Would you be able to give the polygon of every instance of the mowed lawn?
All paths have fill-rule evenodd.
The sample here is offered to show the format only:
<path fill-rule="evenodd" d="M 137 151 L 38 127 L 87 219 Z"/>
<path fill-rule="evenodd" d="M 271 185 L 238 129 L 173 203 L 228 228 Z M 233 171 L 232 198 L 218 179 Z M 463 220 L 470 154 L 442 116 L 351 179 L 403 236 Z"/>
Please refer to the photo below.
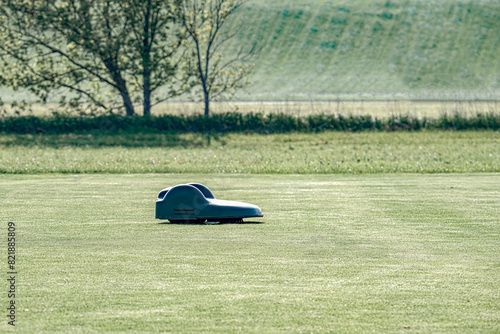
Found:
<path fill-rule="evenodd" d="M 4 175 L 0 177 L 2 224 L 6 236 L 8 220 L 15 222 L 17 234 L 17 323 L 15 331 L 20 333 L 195 332 L 288 333 L 419 332 L 494 333 L 500 330 L 500 173 L 474 174 L 256 175 L 199 174 L 78 174 Z M 154 219 L 154 205 L 157 194 L 162 188 L 185 182 L 199 182 L 208 186 L 217 198 L 244 201 L 259 205 L 266 216 L 236 225 L 185 225 L 162 223 Z M 10 330 L 5 317 L 0 324 L 0 331 Z M 3 279 L 3 304 L 5 308 L 7 285 Z"/>

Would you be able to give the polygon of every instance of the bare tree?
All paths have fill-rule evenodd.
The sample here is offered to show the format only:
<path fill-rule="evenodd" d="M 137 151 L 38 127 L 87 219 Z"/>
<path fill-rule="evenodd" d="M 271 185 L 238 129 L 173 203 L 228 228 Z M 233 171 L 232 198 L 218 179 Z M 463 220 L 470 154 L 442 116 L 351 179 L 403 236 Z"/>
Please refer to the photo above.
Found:
<path fill-rule="evenodd" d="M 191 86 L 201 86 L 203 95 L 205 116 L 209 116 L 210 108 L 210 101 L 224 94 L 230 94 L 247 84 L 246 78 L 252 66 L 246 62 L 254 52 L 254 48 L 245 51 L 241 50 L 234 56 L 227 60 L 220 51 L 220 47 L 229 40 L 236 36 L 238 30 L 229 32 L 222 29 L 229 18 L 246 0 L 176 0 L 177 15 L 188 36 L 185 45 L 190 56 L 186 58 L 185 70 L 192 75 Z"/>

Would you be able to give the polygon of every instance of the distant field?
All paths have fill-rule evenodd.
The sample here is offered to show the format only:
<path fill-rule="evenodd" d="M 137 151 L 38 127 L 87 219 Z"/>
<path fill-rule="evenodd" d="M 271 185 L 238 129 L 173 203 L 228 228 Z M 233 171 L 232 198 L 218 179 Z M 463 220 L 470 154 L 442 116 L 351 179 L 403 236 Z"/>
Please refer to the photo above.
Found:
<path fill-rule="evenodd" d="M 276 113 L 287 113 L 302 116 L 321 113 L 328 114 L 361 115 L 371 115 L 378 118 L 383 118 L 398 115 L 405 115 L 430 118 L 436 118 L 444 114 L 476 115 L 478 113 L 500 113 L 500 101 L 403 101 L 321 101 L 311 101 L 306 102 L 288 101 L 274 102 L 270 101 L 252 102 L 224 102 L 212 104 L 212 112 L 217 113 L 236 111 L 242 112 Z M 153 114 L 185 114 L 200 113 L 204 110 L 201 103 L 161 103 L 153 109 Z"/>
<path fill-rule="evenodd" d="M 17 316 L 16 333 L 153 333 L 161 332 L 212 333 L 414 333 L 496 333 L 500 331 L 500 296 L 498 286 L 500 279 L 500 230 L 498 211 L 500 204 L 500 174 L 462 175 L 234 175 L 206 174 L 138 174 L 134 175 L 5 175 L 0 178 L 2 227 L 6 234 L 8 221 L 15 221 L 17 234 Z M 250 202 L 262 207 L 265 216 L 240 225 L 183 225 L 163 224 L 153 219 L 155 198 L 161 188 L 191 181 L 205 183 L 218 198 Z M 0 333 L 9 330 L 5 316 L 0 323 Z"/>
<path fill-rule="evenodd" d="M 398 115 L 404 115 L 431 118 L 436 118 L 445 114 L 475 115 L 479 113 L 491 113 L 500 114 L 500 101 L 372 101 L 315 101 L 261 101 L 245 102 L 241 101 L 225 102 L 215 102 L 211 104 L 211 113 L 236 112 L 247 113 L 251 112 L 267 114 L 272 113 L 285 113 L 300 116 L 315 114 L 372 115 L 377 118 L 383 118 Z M 189 102 L 167 102 L 153 107 L 152 115 L 170 114 L 179 115 L 202 114 L 205 106 L 201 103 Z M 22 114 L 41 115 L 49 115 L 58 108 L 57 104 L 35 104 L 31 106 L 31 112 Z M 13 110 L 5 105 L 6 114 L 14 115 Z M 137 105 L 138 113 L 142 113 L 141 106 Z"/>
<path fill-rule="evenodd" d="M 314 134 L 278 134 L 268 135 L 246 134 L 216 135 L 184 134 L 62 135 L 0 135 L 0 173 L 168 173 L 305 174 L 413 173 L 461 173 L 500 172 L 500 133 L 491 131 L 469 131 L 463 132 L 441 131 L 424 131 L 420 132 L 365 132 L 361 133 L 329 132 Z"/>

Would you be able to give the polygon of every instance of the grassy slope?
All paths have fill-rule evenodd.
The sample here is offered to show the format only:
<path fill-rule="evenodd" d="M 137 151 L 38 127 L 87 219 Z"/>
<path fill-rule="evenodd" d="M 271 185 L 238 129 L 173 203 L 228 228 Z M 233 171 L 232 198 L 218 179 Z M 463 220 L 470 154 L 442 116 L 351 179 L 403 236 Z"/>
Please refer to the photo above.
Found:
<path fill-rule="evenodd" d="M 263 49 L 255 61 L 255 69 L 251 77 L 253 85 L 238 95 L 239 99 L 260 99 L 281 100 L 334 98 L 338 96 L 346 98 L 395 98 L 404 97 L 434 99 L 500 98 L 500 3 L 496 1 L 417 0 L 331 1 L 324 0 L 306 1 L 271 1 L 253 0 L 240 10 L 236 22 L 245 22 L 237 44 L 247 44 L 249 40 L 259 40 Z"/>
<path fill-rule="evenodd" d="M 13 220 L 17 223 L 18 319 L 16 333 L 187 332 L 232 332 L 255 333 L 292 332 L 374 332 L 393 333 L 411 331 L 431 333 L 450 332 L 471 333 L 499 331 L 499 242 L 498 208 L 500 204 L 500 179 L 498 174 L 468 175 L 370 175 L 358 176 L 326 175 L 260 176 L 155 174 L 151 175 L 79 175 L 1 176 L 2 222 Z M 207 184 L 218 198 L 247 201 L 261 206 L 266 217 L 255 220 L 263 224 L 203 226 L 160 224 L 153 219 L 155 195 L 162 187 L 195 180 Z M 0 324 L 0 332 L 8 328 L 4 319 Z"/>
<path fill-rule="evenodd" d="M 6 135 L 0 137 L 0 173 L 150 173 L 154 172 L 201 173 L 271 173 L 280 174 L 301 173 L 425 173 L 452 172 L 459 173 L 500 172 L 500 156 L 497 151 L 500 144 L 500 134 L 496 132 L 425 132 L 371 133 L 342 133 L 328 132 L 317 134 L 229 135 L 211 139 L 211 144 L 207 147 L 207 137 L 193 134 L 169 135 L 150 134 L 124 135 L 65 135 L 58 136 Z"/>
<path fill-rule="evenodd" d="M 253 84 L 236 95 L 235 100 L 314 100 L 343 98 L 348 99 L 390 99 L 397 98 L 438 99 L 500 99 L 500 2 L 493 0 L 463 1 L 459 0 L 400 0 L 340 1 L 322 0 L 278 1 L 250 0 L 235 16 L 230 31 L 234 31 L 244 24 L 237 37 L 230 42 L 225 51 L 233 54 L 243 45 L 250 45 L 257 41 L 262 49 L 255 59 L 255 68 L 250 78 Z M 13 94 L 5 89 L 0 89 L 0 94 L 5 102 L 19 99 L 24 94 Z"/>

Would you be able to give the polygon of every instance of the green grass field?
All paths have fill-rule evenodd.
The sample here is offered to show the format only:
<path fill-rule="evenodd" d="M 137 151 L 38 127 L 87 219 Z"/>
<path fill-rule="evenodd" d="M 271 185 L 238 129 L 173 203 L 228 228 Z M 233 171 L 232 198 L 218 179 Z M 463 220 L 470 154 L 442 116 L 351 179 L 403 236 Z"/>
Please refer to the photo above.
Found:
<path fill-rule="evenodd" d="M 22 135 L 0 134 L 0 192 L 4 261 L 0 287 L 2 314 L 0 332 L 46 333 L 500 333 L 500 131 L 401 131 L 397 132 L 335 132 L 258 135 L 254 134 L 98 133 L 58 135 Z M 243 24 L 238 34 L 222 51 L 230 55 L 258 40 L 258 50 L 249 86 L 237 93 L 232 102 L 213 103 L 213 113 L 231 111 L 293 114 L 299 116 L 321 113 L 386 117 L 401 115 L 435 118 L 445 114 L 500 113 L 500 5 L 499 1 L 425 0 L 275 1 L 251 0 L 235 14 L 231 31 Z M 154 203 L 160 189 L 188 181 L 206 184 L 218 198 L 258 204 L 265 216 L 239 224 L 204 225 L 164 223 L 154 219 Z M 7 222 L 16 224 L 16 327 L 8 326 Z M 191 114 L 201 112 L 200 104 L 182 102 L 200 98 L 185 96 L 156 107 L 154 113 Z M 0 95 L 5 103 L 33 98 L 0 86 Z M 50 114 L 53 104 L 33 105 L 33 115 Z M 10 115 L 15 111 L 6 104 L 0 114 Z"/>
<path fill-rule="evenodd" d="M 7 221 L 15 221 L 17 234 L 17 333 L 183 332 L 300 333 L 353 333 L 357 332 L 410 333 L 495 333 L 500 331 L 500 298 L 498 283 L 500 279 L 499 240 L 500 174 L 450 174 L 428 175 L 403 174 L 345 175 L 235 175 L 203 174 L 55 175 L 4 175 L 0 177 L 3 230 L 7 231 Z M 191 181 L 207 184 L 218 198 L 246 201 L 260 206 L 266 216 L 238 225 L 187 225 L 165 224 L 154 220 L 154 202 L 158 191 L 167 186 Z M 9 331 L 5 317 L 0 324 L 0 332 Z M 2 291 L 8 290 L 3 278 Z"/>
<path fill-rule="evenodd" d="M 360 133 L 328 132 L 317 134 L 277 134 L 271 135 L 239 134 L 211 137 L 209 146 L 207 136 L 194 134 L 163 135 L 159 134 L 115 135 L 0 135 L 0 173 L 216 173 L 259 174 L 266 173 L 275 174 L 398 173 L 461 173 L 500 172 L 500 133 L 492 131 L 470 131 L 464 132 L 424 131 L 420 132 L 364 132 Z"/>

